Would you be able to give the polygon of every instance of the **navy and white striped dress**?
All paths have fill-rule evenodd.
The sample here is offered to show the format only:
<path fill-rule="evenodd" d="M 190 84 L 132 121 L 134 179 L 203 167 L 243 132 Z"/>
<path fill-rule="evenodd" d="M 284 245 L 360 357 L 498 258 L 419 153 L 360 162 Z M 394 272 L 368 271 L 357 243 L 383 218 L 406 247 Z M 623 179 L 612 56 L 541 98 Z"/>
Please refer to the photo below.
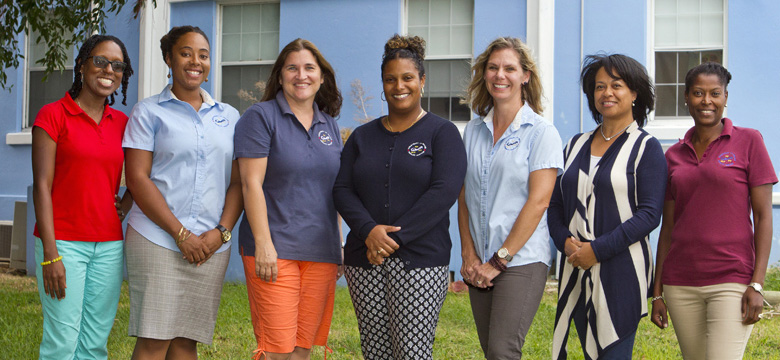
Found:
<path fill-rule="evenodd" d="M 576 311 L 584 311 L 587 322 L 587 332 L 584 337 L 583 350 L 586 359 L 596 359 L 612 344 L 636 331 L 640 319 L 647 314 L 647 298 L 651 295 L 653 270 L 652 253 L 648 240 L 649 233 L 659 225 L 662 212 L 667 173 L 666 164 L 661 144 L 634 122 L 609 148 L 591 173 L 591 143 L 596 130 L 574 136 L 564 149 L 565 169 L 557 181 L 548 212 L 548 222 L 551 235 L 558 250 L 563 252 L 566 238 L 573 235 L 581 241 L 590 241 L 598 262 L 588 270 L 575 269 L 567 261 L 562 253 L 555 325 L 553 340 L 552 359 L 566 359 L 566 346 L 570 324 Z"/>

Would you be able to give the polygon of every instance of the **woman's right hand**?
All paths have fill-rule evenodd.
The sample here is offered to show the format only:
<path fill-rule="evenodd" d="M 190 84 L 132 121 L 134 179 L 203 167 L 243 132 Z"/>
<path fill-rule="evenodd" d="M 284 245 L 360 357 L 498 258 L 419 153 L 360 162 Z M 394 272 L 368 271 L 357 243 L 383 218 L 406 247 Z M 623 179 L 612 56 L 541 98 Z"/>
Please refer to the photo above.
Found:
<path fill-rule="evenodd" d="M 256 245 L 255 254 L 255 270 L 256 276 L 267 282 L 276 282 L 278 272 L 277 265 L 277 253 L 272 243 L 269 241 L 270 243 L 259 246 Z"/>
<path fill-rule="evenodd" d="M 388 233 L 399 231 L 401 228 L 397 226 L 383 225 L 376 225 L 371 231 L 365 241 L 369 251 L 386 257 L 390 255 L 400 247 L 392 238 L 388 236 Z"/>
<path fill-rule="evenodd" d="M 474 278 L 475 272 L 476 267 L 480 266 L 482 263 L 478 256 L 474 252 L 469 254 L 462 254 L 462 264 L 460 272 L 465 282 L 470 282 Z"/>
<path fill-rule="evenodd" d="M 184 258 L 191 264 L 200 262 L 206 259 L 209 253 L 208 248 L 199 236 L 195 236 L 194 234 L 190 233 L 187 238 L 186 238 L 177 245 L 181 251 Z"/>
<path fill-rule="evenodd" d="M 66 272 L 62 260 L 50 263 L 51 264 L 42 266 L 43 283 L 45 293 L 55 299 L 61 300 L 61 299 L 65 298 L 66 280 Z M 56 258 L 55 256 L 50 259 Z"/>
<path fill-rule="evenodd" d="M 665 303 L 663 299 L 659 299 L 652 302 L 651 320 L 655 325 L 661 329 L 664 329 L 668 327 L 668 317 L 667 308 Z"/>
<path fill-rule="evenodd" d="M 564 246 L 565 254 L 568 258 L 570 256 L 582 247 L 582 242 L 581 242 L 571 235 L 570 237 L 566 238 Z"/>

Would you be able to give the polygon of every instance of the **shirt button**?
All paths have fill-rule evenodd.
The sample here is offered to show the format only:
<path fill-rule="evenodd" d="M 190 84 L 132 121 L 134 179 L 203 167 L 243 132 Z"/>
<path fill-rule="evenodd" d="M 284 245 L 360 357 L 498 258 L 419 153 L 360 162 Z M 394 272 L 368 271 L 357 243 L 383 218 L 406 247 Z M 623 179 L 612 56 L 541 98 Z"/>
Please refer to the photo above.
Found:
<path fill-rule="evenodd" d="M 388 182 L 387 184 L 386 182 L 384 185 L 385 188 L 388 188 L 389 186 Z"/>
<path fill-rule="evenodd" d="M 389 146 L 389 151 L 393 151 L 394 148 L 391 146 L 390 148 Z"/>
<path fill-rule="evenodd" d="M 389 204 L 387 202 L 384 206 L 385 208 L 389 208 Z"/>
<path fill-rule="evenodd" d="M 387 163 L 385 165 L 386 168 L 389 168 L 389 165 L 391 164 Z"/>

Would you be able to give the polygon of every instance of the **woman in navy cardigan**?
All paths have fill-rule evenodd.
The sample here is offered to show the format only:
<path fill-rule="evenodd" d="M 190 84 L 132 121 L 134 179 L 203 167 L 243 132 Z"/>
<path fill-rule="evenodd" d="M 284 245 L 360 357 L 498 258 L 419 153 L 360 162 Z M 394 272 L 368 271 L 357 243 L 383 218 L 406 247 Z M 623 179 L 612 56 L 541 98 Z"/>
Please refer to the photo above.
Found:
<path fill-rule="evenodd" d="M 446 294 L 451 243 L 449 232 L 449 211 L 458 196 L 466 171 L 466 157 L 463 143 L 456 126 L 449 121 L 423 110 L 421 104 L 425 75 L 423 65 L 425 41 L 418 37 L 403 37 L 396 35 L 387 42 L 382 64 L 383 97 L 388 102 L 388 114 L 357 128 L 348 140 L 342 153 L 340 170 L 334 188 L 334 199 L 337 209 L 351 228 L 344 251 L 345 274 L 359 324 L 363 354 L 366 359 L 430 359 L 438 316 Z"/>

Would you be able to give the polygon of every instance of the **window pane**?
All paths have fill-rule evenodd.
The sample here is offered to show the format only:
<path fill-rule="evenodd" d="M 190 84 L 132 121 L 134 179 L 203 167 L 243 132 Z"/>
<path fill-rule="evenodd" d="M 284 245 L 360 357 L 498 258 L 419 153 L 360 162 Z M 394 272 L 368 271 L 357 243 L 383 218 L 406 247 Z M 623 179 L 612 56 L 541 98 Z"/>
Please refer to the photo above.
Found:
<path fill-rule="evenodd" d="M 259 65 L 255 66 L 222 66 L 222 90 L 221 101 L 225 102 L 235 107 L 242 113 L 250 106 L 261 99 L 263 95 L 256 85 L 259 81 L 265 83 L 270 75 L 271 65 Z M 243 90 L 247 93 L 243 98 L 239 95 L 239 90 Z"/>
<path fill-rule="evenodd" d="M 716 14 L 714 15 L 703 15 L 701 25 L 701 43 L 705 45 L 716 46 L 723 46 L 723 23 L 722 14 Z"/>
<path fill-rule="evenodd" d="M 427 73 L 423 106 L 427 110 L 445 118 L 455 121 L 468 121 L 471 116 L 471 112 L 468 106 L 459 104 L 460 96 L 464 93 L 470 78 L 470 66 L 468 60 L 463 59 L 461 60 L 438 60 L 426 61 L 424 65 Z"/>
<path fill-rule="evenodd" d="M 222 34 L 230 34 L 239 33 L 241 30 L 241 6 L 226 6 L 223 8 L 222 19 Z"/>
<path fill-rule="evenodd" d="M 705 13 L 715 12 L 717 13 L 721 13 L 722 15 L 723 9 L 723 0 L 700 0 L 701 6 L 701 11 Z"/>
<path fill-rule="evenodd" d="M 709 61 L 716 62 L 721 64 L 723 63 L 722 59 L 722 55 L 723 51 L 721 50 L 715 50 L 711 51 L 707 51 L 701 52 L 701 63 Z"/>
<path fill-rule="evenodd" d="M 450 120 L 453 121 L 468 121 L 471 119 L 472 115 L 470 108 L 467 105 L 458 103 L 460 101 L 459 97 L 455 97 L 451 99 L 452 103 L 452 114 Z"/>
<path fill-rule="evenodd" d="M 686 116 L 689 114 L 688 111 L 686 104 L 685 106 L 686 101 L 684 95 L 685 97 L 685 87 L 683 83 L 682 85 L 678 85 L 677 90 L 677 116 Z"/>
<path fill-rule="evenodd" d="M 460 95 L 468 86 L 470 79 L 470 63 L 466 60 L 455 60 L 450 62 L 451 64 L 451 73 L 450 80 L 451 78 L 450 87 L 455 95 Z"/>
<path fill-rule="evenodd" d="M 426 52 L 430 55 L 444 55 L 451 54 L 449 45 L 450 41 L 449 36 L 449 27 L 430 27 L 430 38 L 426 39 L 428 51 Z"/>
<path fill-rule="evenodd" d="M 656 61 L 655 78 L 656 83 L 676 83 L 676 77 L 677 61 L 675 52 L 656 52 L 655 61 Z"/>
<path fill-rule="evenodd" d="M 473 1 L 469 0 L 452 0 L 452 23 L 457 25 L 458 24 L 467 24 L 471 25 L 473 21 Z"/>
<path fill-rule="evenodd" d="M 268 33 L 262 33 L 261 39 L 260 60 L 272 60 L 276 58 L 279 52 L 279 32 L 270 32 Z"/>
<path fill-rule="evenodd" d="M 241 59 L 241 34 L 227 35 L 223 34 L 222 39 L 222 61 L 237 61 Z"/>
<path fill-rule="evenodd" d="M 408 4 L 408 23 L 409 27 L 420 25 L 428 25 L 429 21 L 428 16 L 429 5 L 427 0 L 410 0 Z"/>
<path fill-rule="evenodd" d="M 677 1 L 675 0 L 655 0 L 655 16 L 662 15 L 676 15 Z"/>
<path fill-rule="evenodd" d="M 246 34 L 247 33 L 259 33 L 260 31 L 261 22 L 256 20 L 263 18 L 262 14 L 261 5 L 244 5 L 241 10 L 242 14 L 241 17 L 241 31 Z"/>
<path fill-rule="evenodd" d="M 241 56 L 240 60 L 245 61 L 256 61 L 260 59 L 260 37 L 259 33 L 251 33 L 247 34 L 242 34 L 241 41 Z"/>
<path fill-rule="evenodd" d="M 656 88 L 656 116 L 676 116 L 676 86 L 674 85 L 669 86 L 665 85 L 658 85 Z"/>
<path fill-rule="evenodd" d="M 42 65 L 35 63 L 39 60 L 44 58 L 46 53 L 50 48 L 44 43 L 44 39 L 41 37 L 41 42 L 36 44 L 35 42 L 39 34 L 37 31 L 33 31 L 29 38 L 30 54 L 31 55 L 29 65 L 27 66 L 34 67 L 42 67 Z M 72 48 L 70 51 L 66 50 L 66 58 L 63 66 L 72 68 L 74 64 L 74 52 Z M 72 36 L 72 32 L 66 32 L 64 35 L 65 38 L 68 38 Z M 58 100 L 61 96 L 60 97 L 54 100 Z"/>
<path fill-rule="evenodd" d="M 409 27 L 408 30 L 408 35 L 411 36 L 418 36 L 424 38 L 422 39 L 426 39 L 427 55 L 430 55 L 430 44 L 428 43 L 428 39 L 430 39 L 428 32 L 428 27 Z"/>
<path fill-rule="evenodd" d="M 472 54 L 472 26 L 466 25 L 462 25 L 460 26 L 453 26 L 452 29 L 451 46 L 452 44 L 451 54 L 456 55 L 468 55 Z"/>
<path fill-rule="evenodd" d="M 44 71 L 30 71 L 28 110 L 28 117 L 29 125 L 31 126 L 37 114 L 42 107 L 47 104 L 58 100 L 63 97 L 65 92 L 70 88 L 73 82 L 73 70 L 66 70 L 61 73 L 59 71 L 55 71 L 49 74 L 46 81 L 42 82 Z"/>
<path fill-rule="evenodd" d="M 426 110 L 446 119 L 450 119 L 449 110 L 449 97 L 430 97 L 429 108 Z"/>
<path fill-rule="evenodd" d="M 699 37 L 700 28 L 699 17 L 697 13 L 696 15 L 681 15 L 678 19 L 678 24 L 677 45 L 695 46 L 700 44 L 700 35 Z"/>
<path fill-rule="evenodd" d="M 280 5 L 277 3 L 272 3 L 268 4 L 264 4 L 262 8 L 262 16 L 261 25 L 262 31 L 267 32 L 267 31 L 278 32 L 280 24 L 279 25 L 280 11 Z"/>
<path fill-rule="evenodd" d="M 679 70 L 678 77 L 678 83 L 685 83 L 685 77 L 690 69 L 700 64 L 700 52 L 679 52 L 679 61 L 678 66 Z"/>
<path fill-rule="evenodd" d="M 698 14 L 700 11 L 699 0 L 677 0 L 677 10 L 679 14 Z"/>
<path fill-rule="evenodd" d="M 655 27 L 655 37 L 654 41 L 656 46 L 670 46 L 676 44 L 677 34 L 676 36 L 677 30 L 676 18 L 673 14 L 672 16 L 656 16 Z"/>
<path fill-rule="evenodd" d="M 425 88 L 426 93 L 425 95 L 433 97 L 449 96 L 450 90 L 450 61 L 426 61 L 424 65 L 426 68 L 427 72 Z"/>
<path fill-rule="evenodd" d="M 430 25 L 446 25 L 450 24 L 451 20 L 450 13 L 450 0 L 431 0 L 430 11 Z"/>

